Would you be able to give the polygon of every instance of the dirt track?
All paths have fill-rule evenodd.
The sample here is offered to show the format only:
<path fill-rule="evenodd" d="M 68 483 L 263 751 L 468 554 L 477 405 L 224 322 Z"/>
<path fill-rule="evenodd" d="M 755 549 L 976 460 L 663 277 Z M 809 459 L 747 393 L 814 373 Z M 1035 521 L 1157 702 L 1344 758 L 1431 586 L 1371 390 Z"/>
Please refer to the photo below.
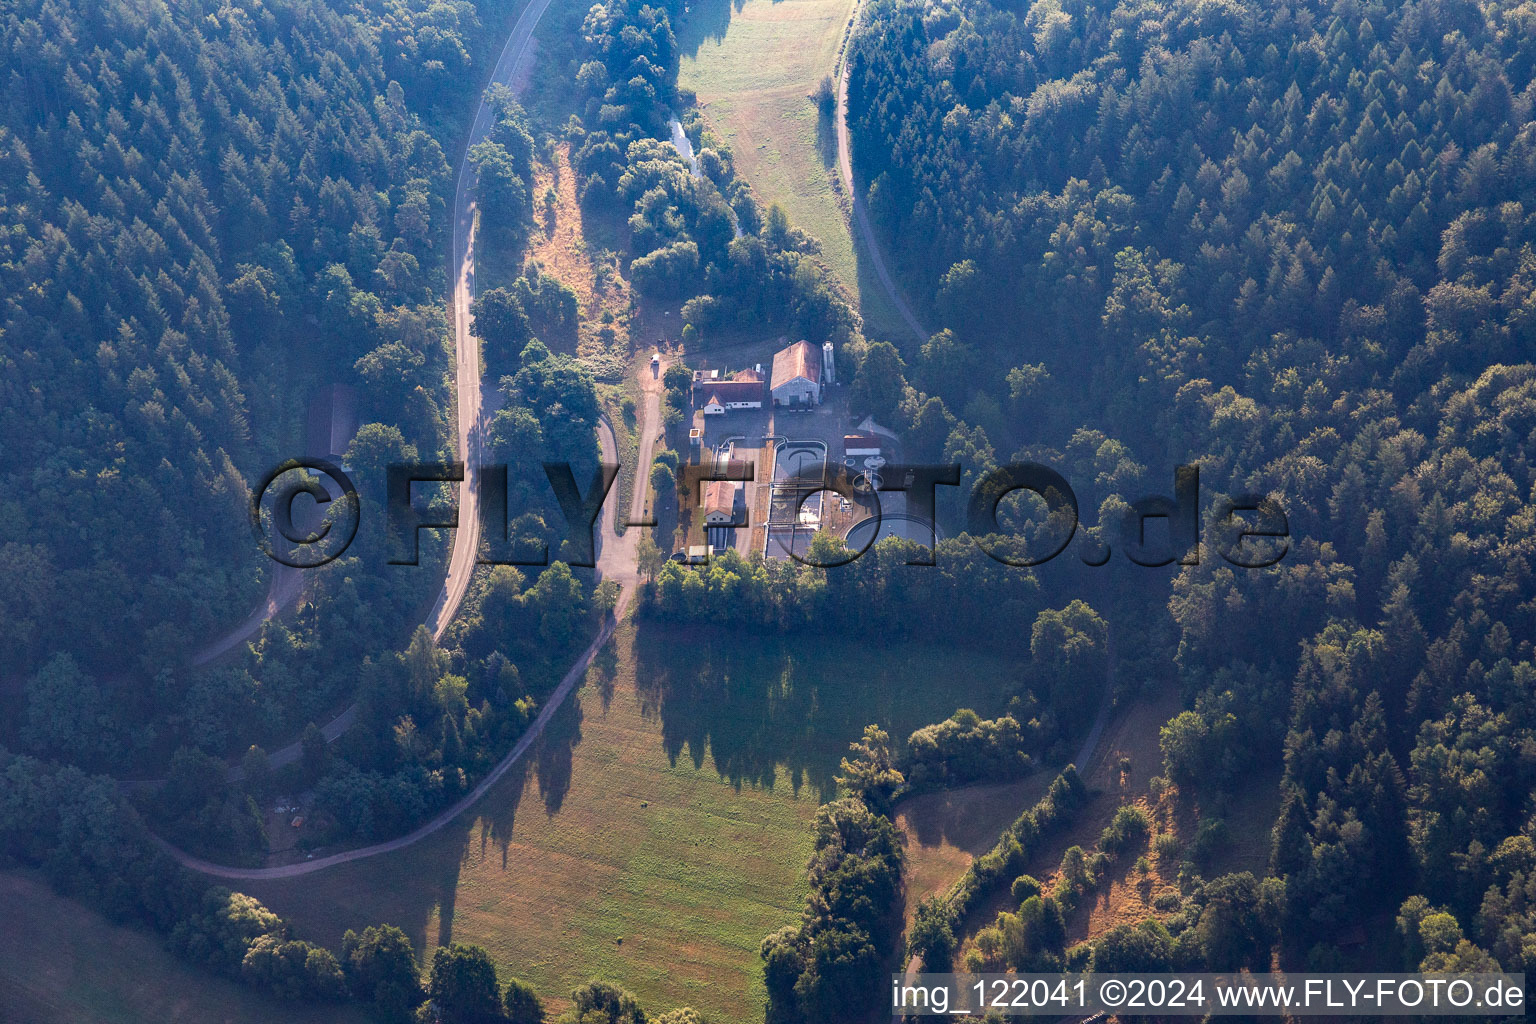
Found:
<path fill-rule="evenodd" d="M 852 168 L 850 134 L 848 126 L 848 86 L 850 70 L 848 62 L 845 58 L 837 86 L 836 133 L 839 171 L 852 206 L 852 218 L 876 275 L 894 308 L 913 333 L 919 344 L 927 343 L 930 335 L 919 322 L 901 295 L 886 265 L 873 229 L 864 198 L 855 186 Z"/>

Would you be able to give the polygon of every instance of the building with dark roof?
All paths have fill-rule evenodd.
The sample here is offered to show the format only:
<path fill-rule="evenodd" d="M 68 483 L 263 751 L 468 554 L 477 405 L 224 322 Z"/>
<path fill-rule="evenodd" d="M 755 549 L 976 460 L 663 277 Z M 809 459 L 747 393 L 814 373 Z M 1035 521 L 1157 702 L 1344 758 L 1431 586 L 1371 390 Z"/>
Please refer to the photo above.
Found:
<path fill-rule="evenodd" d="M 762 374 L 752 369 L 743 369 L 725 378 L 718 370 L 695 372 L 692 390 L 694 407 L 701 410 L 707 415 L 720 415 L 733 410 L 762 408 L 766 393 L 766 385 Z"/>
<path fill-rule="evenodd" d="M 340 462 L 359 428 L 356 391 L 347 385 L 334 384 L 320 388 L 313 396 L 309 404 L 306 437 L 307 456 L 333 459 Z"/>
<path fill-rule="evenodd" d="M 856 433 L 844 435 L 844 453 L 846 458 L 860 458 L 881 455 L 881 441 L 879 437 L 873 434 Z"/>

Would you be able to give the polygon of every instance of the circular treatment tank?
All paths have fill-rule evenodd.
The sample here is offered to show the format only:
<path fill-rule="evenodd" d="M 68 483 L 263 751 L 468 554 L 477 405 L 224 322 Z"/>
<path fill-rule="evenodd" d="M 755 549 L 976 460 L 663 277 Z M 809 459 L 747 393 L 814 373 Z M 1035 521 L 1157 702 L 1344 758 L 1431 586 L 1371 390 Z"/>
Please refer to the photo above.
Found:
<path fill-rule="evenodd" d="M 850 528 L 844 539 L 848 547 L 856 551 L 892 536 L 900 537 L 926 547 L 930 545 L 936 535 L 940 540 L 944 536 L 929 520 L 903 513 L 886 513 L 877 519 L 873 517 L 862 520 Z M 878 525 L 878 534 L 871 538 Z"/>

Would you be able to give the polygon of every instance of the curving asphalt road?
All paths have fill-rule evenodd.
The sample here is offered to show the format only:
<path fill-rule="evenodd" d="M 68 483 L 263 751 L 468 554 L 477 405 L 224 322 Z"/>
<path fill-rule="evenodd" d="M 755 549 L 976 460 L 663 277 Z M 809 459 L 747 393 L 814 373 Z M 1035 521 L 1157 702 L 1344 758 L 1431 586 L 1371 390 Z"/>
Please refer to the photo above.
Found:
<path fill-rule="evenodd" d="M 468 158 L 469 150 L 487 137 L 494 123 L 494 114 L 482 94 L 461 162 L 454 209 L 453 296 L 457 386 L 457 447 L 465 466 L 464 480 L 459 486 L 459 521 L 444 587 L 428 619 L 434 638 L 440 638 L 460 607 L 473 573 L 480 542 L 478 487 L 482 458 L 483 397 L 478 341 L 470 333 L 470 306 L 475 297 L 475 202 L 473 194 L 478 179 Z M 515 23 L 489 82 L 510 86 L 532 42 L 532 34 L 552 0 L 533 0 Z"/>
<path fill-rule="evenodd" d="M 237 880 L 263 880 L 293 878 L 346 863 L 403 849 L 442 829 L 472 807 L 515 764 L 528 753 L 571 692 L 578 687 L 597 652 L 608 642 L 632 599 L 637 578 L 635 548 L 641 531 L 631 529 L 621 536 L 614 530 L 614 504 L 620 500 L 618 490 L 611 491 L 599 518 L 598 551 L 598 573 L 601 579 L 614 579 L 622 584 L 619 600 L 596 637 L 567 672 L 518 742 L 475 788 L 450 807 L 409 834 L 388 841 L 290 865 L 262 868 L 240 868 L 216 864 L 193 856 L 155 836 L 157 843 L 184 866 L 215 877 Z M 642 432 L 642 450 L 630 512 L 631 522 L 643 515 L 652 444 L 658 435 L 660 386 L 647 391 Z M 606 420 L 599 423 L 599 443 L 605 461 L 617 461 L 617 443 L 611 427 Z M 355 716 L 355 705 L 344 716 Z"/>
<path fill-rule="evenodd" d="M 836 125 L 839 171 L 851 201 L 854 224 L 863 240 L 865 248 L 877 277 L 895 309 L 920 343 L 926 343 L 930 337 L 899 293 L 887 267 L 875 236 L 865 201 L 855 186 L 852 170 L 850 132 L 848 125 L 848 88 L 851 66 L 845 54 L 837 88 Z M 1112 709 L 1114 662 L 1112 631 L 1107 640 L 1107 658 L 1105 691 L 1094 720 L 1073 762 L 1085 777 L 1088 771 L 1088 761 L 1098 746 Z M 908 980 L 922 971 L 921 957 L 912 957 L 905 972 Z"/>
<path fill-rule="evenodd" d="M 480 541 L 478 482 L 481 465 L 483 397 L 478 341 L 470 333 L 470 306 L 475 297 L 474 241 L 476 207 L 473 194 L 477 179 L 468 159 L 469 150 L 488 136 L 495 117 L 482 95 L 464 148 L 454 207 L 453 268 L 453 303 L 456 361 L 457 448 L 465 467 L 465 478 L 459 488 L 459 524 L 443 588 L 427 619 L 435 639 L 440 638 L 460 607 L 474 569 Z M 192 664 L 203 665 L 220 657 L 255 635 L 264 623 L 298 598 L 304 584 L 302 571 L 276 565 L 265 602 L 242 623 L 194 653 Z M 533 32 L 552 0 L 534 0 L 515 23 L 488 83 L 511 85 L 531 47 Z M 357 710 L 354 704 L 320 728 L 327 742 L 334 741 L 355 723 Z M 297 740 L 267 754 L 272 767 L 281 767 L 300 759 L 303 745 Z M 244 773 L 237 764 L 228 770 L 231 781 L 239 781 Z"/>
<path fill-rule="evenodd" d="M 428 619 L 435 638 L 440 637 L 461 605 L 475 566 L 479 546 L 478 479 L 482 441 L 483 400 L 478 343 L 470 333 L 470 307 L 475 295 L 475 176 L 466 153 L 488 135 L 494 116 L 482 97 L 465 149 L 455 200 L 453 304 L 456 348 L 458 447 L 467 469 L 460 488 L 459 521 L 444 587 Z M 469 809 L 534 745 L 561 705 L 581 681 L 597 652 L 608 642 L 630 602 L 638 578 L 636 552 L 640 530 L 616 533 L 611 505 L 620 499 L 614 490 L 599 517 L 597 571 L 600 578 L 617 580 L 623 586 L 617 605 L 594 640 L 571 667 L 518 742 L 470 793 L 413 832 L 389 841 L 291 865 L 265 868 L 235 868 L 195 858 L 156 836 L 156 841 L 183 866 L 212 876 L 235 880 L 265 880 L 297 877 L 342 864 L 403 849 L 442 829 Z M 839 168 L 852 203 L 854 219 L 877 276 L 899 314 L 921 343 L 929 337 L 897 290 L 879 249 L 864 201 L 854 187 L 847 120 L 848 66 L 846 60 L 837 87 L 837 131 Z M 664 362 L 654 371 L 640 370 L 644 400 L 637 446 L 637 462 L 628 521 L 642 520 L 655 442 L 658 438 Z M 516 22 L 490 80 L 510 85 L 530 46 L 533 32 L 552 0 L 534 0 Z M 291 579 L 275 574 L 266 605 L 230 634 L 204 649 L 210 661 L 248 636 L 295 595 L 301 578 L 296 571 Z M 1111 695 L 1107 692 L 1076 761 L 1083 766 L 1097 745 L 1108 717 Z M 618 461 L 617 442 L 609 422 L 599 423 L 599 444 L 605 461 Z M 348 729 L 357 716 L 354 704 L 321 730 L 330 742 Z M 268 755 L 274 767 L 301 757 L 301 745 L 296 742 Z"/>
<path fill-rule="evenodd" d="M 476 206 L 473 194 L 477 179 L 468 157 L 469 149 L 485 139 L 494 123 L 494 114 L 482 95 L 465 147 L 455 198 L 453 252 L 453 300 L 456 364 L 457 447 L 465 467 L 465 478 L 459 486 L 459 523 L 443 588 L 427 619 L 434 638 L 439 640 L 460 607 L 475 567 L 480 539 L 478 484 L 482 460 L 483 395 L 478 341 L 470 333 L 470 306 L 475 297 L 474 243 Z M 243 623 L 200 650 L 192 660 L 196 666 L 212 661 L 256 634 L 262 624 L 297 599 L 302 589 L 302 571 L 279 566 L 274 574 L 266 602 Z M 488 83 L 511 85 L 531 46 L 533 32 L 552 0 L 533 0 L 513 27 Z M 356 722 L 356 705 L 352 705 L 320 729 L 327 742 L 333 742 Z M 267 754 L 272 768 L 294 763 L 302 754 L 301 742 L 296 741 Z M 239 765 L 229 768 L 230 780 L 239 781 L 244 775 Z"/>
<path fill-rule="evenodd" d="M 612 635 L 632 599 L 635 580 L 635 548 L 641 531 L 632 529 L 621 536 L 614 530 L 614 504 L 620 500 L 618 490 L 611 491 L 599 517 L 598 550 L 598 576 L 621 582 L 620 599 L 595 638 L 568 671 L 517 743 L 474 789 L 444 811 L 409 834 L 388 841 L 290 865 L 262 868 L 240 868 L 216 864 L 193 856 L 156 836 L 155 841 L 184 866 L 215 877 L 237 880 L 263 880 L 293 878 L 346 863 L 403 849 L 442 829 L 466 811 L 506 774 L 532 747 L 572 691 L 578 687 L 594 657 Z M 645 481 L 648 477 L 650 443 L 646 443 L 640 464 L 647 476 L 637 476 L 630 512 L 631 522 L 644 512 Z M 599 444 L 605 462 L 618 460 L 617 442 L 608 421 L 599 422 Z M 642 436 L 654 441 L 659 420 L 659 401 L 647 400 Z M 338 736 L 355 717 L 355 704 L 331 726 L 348 719 L 334 734 Z"/>
<path fill-rule="evenodd" d="M 212 662 L 255 636 L 266 622 L 298 599 L 303 589 L 303 571 L 274 561 L 271 566 L 268 591 L 263 603 L 255 609 L 248 618 L 195 652 L 190 660 L 192 665 L 201 666 Z"/>
<path fill-rule="evenodd" d="M 265 868 L 236 868 L 216 864 L 196 858 L 156 837 L 156 841 L 184 866 L 212 876 L 237 880 L 265 880 L 297 877 L 338 865 L 399 850 L 412 845 L 446 826 L 481 798 L 536 742 L 563 702 L 582 679 L 593 658 L 612 635 L 632 595 L 632 589 L 625 588 L 613 613 L 608 617 L 598 635 L 553 691 L 528 729 L 511 750 L 481 781 L 476 787 L 448 809 L 407 835 L 385 842 L 290 865 Z"/>

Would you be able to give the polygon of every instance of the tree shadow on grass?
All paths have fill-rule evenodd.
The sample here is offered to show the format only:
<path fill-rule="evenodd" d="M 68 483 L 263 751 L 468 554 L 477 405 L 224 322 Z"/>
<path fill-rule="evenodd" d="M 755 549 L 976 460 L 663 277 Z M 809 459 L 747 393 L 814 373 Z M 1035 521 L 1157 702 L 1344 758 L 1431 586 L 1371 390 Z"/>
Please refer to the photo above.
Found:
<path fill-rule="evenodd" d="M 608 712 L 613 697 L 618 665 L 618 655 L 615 643 L 611 641 L 599 649 L 592 662 L 587 678 L 587 684 L 594 686 L 600 698 L 604 713 Z"/>
<path fill-rule="evenodd" d="M 247 883 L 239 886 L 291 921 L 301 936 L 337 949 L 344 932 L 387 922 L 404 930 L 424 961 L 433 946 L 453 941 L 459 883 L 464 866 L 494 850 L 500 853 L 502 870 L 508 869 L 508 852 L 514 837 L 517 813 L 527 789 L 530 772 L 535 774 L 547 814 L 557 813 L 571 785 L 573 748 L 580 740 L 580 705 L 573 695 L 566 699 L 528 757 L 519 760 L 483 797 L 439 831 L 402 850 L 379 855 L 298 878 Z"/>
<path fill-rule="evenodd" d="M 636 687 L 642 714 L 659 719 L 664 750 L 673 764 L 686 755 L 701 769 L 707 759 L 721 778 L 736 786 L 771 788 L 787 775 L 797 797 L 804 786 L 818 802 L 836 797 L 840 761 L 868 724 L 878 724 L 900 743 L 915 729 L 949 717 L 957 707 L 973 707 L 987 716 L 1000 714 L 1013 684 L 1007 670 L 1011 662 L 1000 654 L 979 655 L 956 670 L 951 645 L 909 642 L 876 635 L 853 637 L 833 631 L 780 635 L 733 626 L 676 625 L 641 618 L 636 627 L 634 649 Z"/>
<path fill-rule="evenodd" d="M 705 43 L 718 43 L 724 39 L 733 13 L 739 13 L 745 5 L 745 0 L 692 0 L 689 12 L 684 16 L 674 20 L 673 28 L 676 35 L 680 53 L 690 57 L 696 56 Z"/>
<path fill-rule="evenodd" d="M 419 958 L 425 961 L 434 944 L 452 942 L 459 877 L 464 860 L 469 854 L 471 818 L 468 814 L 406 850 L 373 857 L 298 878 L 244 883 L 238 886 L 293 923 L 298 937 L 338 949 L 344 932 L 381 924 L 398 926 L 408 935 Z"/>
<path fill-rule="evenodd" d="M 660 717 L 664 749 L 673 765 L 685 752 L 699 769 L 708 757 L 719 776 L 739 789 L 744 785 L 772 789 L 782 768 L 788 770 L 796 794 L 808 780 L 820 801 L 836 793 L 835 777 L 843 743 L 839 724 L 818 711 L 818 682 L 786 643 L 721 637 L 706 629 L 681 629 L 646 623 L 637 630 L 635 643 L 636 685 L 643 715 Z"/>
<path fill-rule="evenodd" d="M 824 169 L 835 169 L 838 161 L 835 111 L 825 111 L 817 110 L 815 147 Z"/>
<path fill-rule="evenodd" d="M 507 867 L 507 852 L 513 838 L 517 810 L 525 790 L 529 768 L 527 759 L 520 759 L 508 772 L 483 802 L 484 806 L 480 813 L 480 848 L 482 858 L 492 846 L 500 853 L 502 869 Z"/>
<path fill-rule="evenodd" d="M 559 812 L 569 791 L 572 779 L 574 748 L 582 741 L 581 726 L 583 716 L 580 702 L 573 693 L 561 705 L 550 720 L 534 749 L 534 759 L 539 789 L 547 814 L 552 817 Z"/>
<path fill-rule="evenodd" d="M 991 850 L 1000 834 L 1021 813 L 1040 799 L 1057 773 L 1048 768 L 1037 768 L 1032 774 L 1024 778 L 994 785 L 979 785 L 923 794 L 903 801 L 894 809 L 902 817 L 908 834 L 921 846 L 932 847 L 947 843 L 978 857 Z"/>

